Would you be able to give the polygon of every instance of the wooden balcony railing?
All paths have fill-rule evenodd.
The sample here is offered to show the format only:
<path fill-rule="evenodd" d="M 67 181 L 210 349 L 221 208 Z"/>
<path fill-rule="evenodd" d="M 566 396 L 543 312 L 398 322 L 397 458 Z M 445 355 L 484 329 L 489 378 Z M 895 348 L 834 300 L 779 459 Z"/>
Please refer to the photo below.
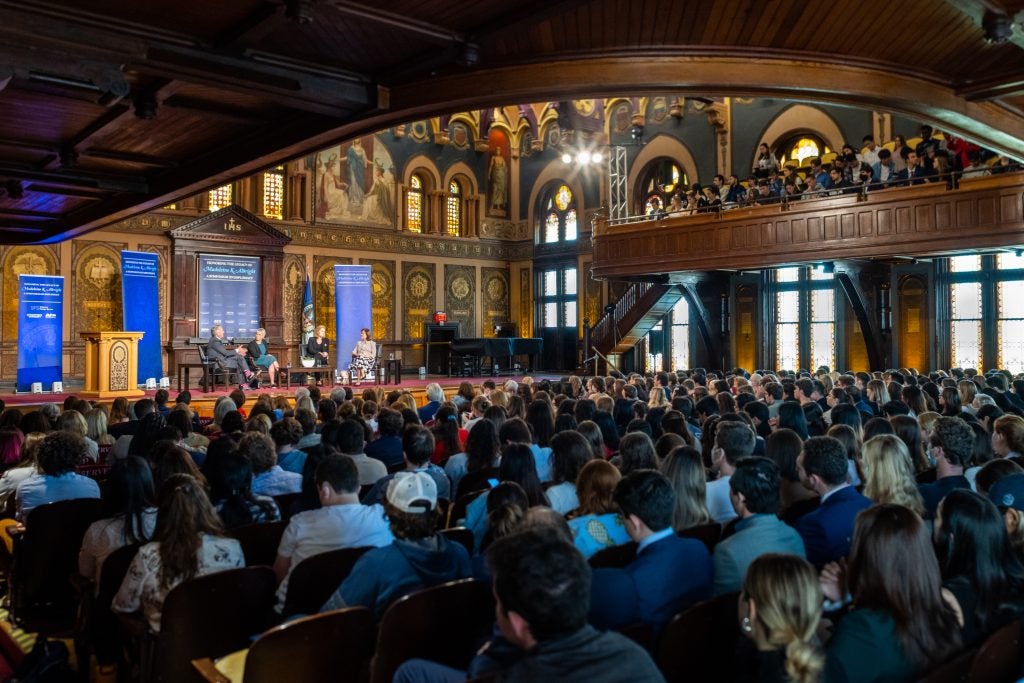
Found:
<path fill-rule="evenodd" d="M 594 277 L 631 277 L 689 271 L 766 267 L 847 258 L 878 258 L 902 255 L 921 256 L 1024 246 L 1024 172 L 962 180 L 958 188 L 950 190 L 942 183 L 878 190 L 867 193 L 825 197 L 789 203 L 683 216 L 616 225 L 599 220 L 594 227 Z"/>

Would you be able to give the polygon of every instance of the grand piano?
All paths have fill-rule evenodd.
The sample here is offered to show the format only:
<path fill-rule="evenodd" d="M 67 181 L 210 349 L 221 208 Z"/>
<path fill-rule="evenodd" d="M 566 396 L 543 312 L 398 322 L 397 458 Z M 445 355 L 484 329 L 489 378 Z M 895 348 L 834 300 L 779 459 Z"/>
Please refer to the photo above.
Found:
<path fill-rule="evenodd" d="M 538 358 L 543 348 L 542 338 L 498 337 L 488 338 L 457 338 L 450 342 L 449 376 L 479 376 L 483 374 L 485 357 L 489 360 L 486 366 L 492 377 L 502 372 L 512 373 L 515 369 L 517 357 L 525 356 L 529 357 L 527 365 L 523 366 L 524 371 L 536 368 Z"/>

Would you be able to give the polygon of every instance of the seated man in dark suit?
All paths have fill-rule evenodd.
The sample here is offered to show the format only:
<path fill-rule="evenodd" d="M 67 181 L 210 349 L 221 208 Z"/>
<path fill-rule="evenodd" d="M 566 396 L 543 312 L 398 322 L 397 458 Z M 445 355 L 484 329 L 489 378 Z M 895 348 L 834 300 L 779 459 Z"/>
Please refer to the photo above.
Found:
<path fill-rule="evenodd" d="M 897 180 L 905 181 L 897 184 L 906 185 L 911 185 L 922 184 L 926 182 L 925 177 L 930 175 L 934 175 L 934 171 L 929 169 L 922 165 L 917 153 L 913 151 L 909 151 L 906 156 L 906 168 L 896 174 Z"/>
<path fill-rule="evenodd" d="M 807 559 L 818 568 L 844 557 L 849 554 L 857 514 L 872 505 L 872 501 L 858 492 L 848 482 L 848 466 L 845 446 L 839 440 L 832 437 L 811 437 L 804 443 L 803 450 L 798 459 L 798 472 L 805 487 L 818 493 L 821 497 L 821 504 L 817 509 L 801 517 L 794 525 L 804 542 Z"/>
<path fill-rule="evenodd" d="M 253 373 L 249 368 L 246 359 L 236 351 L 228 351 L 225 346 L 224 331 L 222 325 L 214 325 L 211 329 L 211 336 L 208 342 L 206 354 L 211 361 L 220 362 L 225 368 L 236 373 L 238 377 L 244 377 L 247 382 L 252 378 Z"/>
<path fill-rule="evenodd" d="M 644 622 L 659 630 L 677 613 L 710 596 L 713 582 L 713 568 L 710 555 L 702 542 L 677 536 L 671 527 L 676 494 L 670 481 L 662 474 L 653 470 L 639 470 L 630 473 L 619 482 L 615 489 L 614 501 L 619 506 L 628 535 L 639 544 L 636 559 L 624 568 L 595 569 L 593 573 L 590 612 L 590 621 L 598 629 L 609 630 Z"/>
<path fill-rule="evenodd" d="M 974 433 L 970 426 L 961 418 L 944 416 L 935 420 L 929 439 L 932 454 L 936 461 L 936 482 L 927 484 L 921 484 L 918 488 L 924 501 L 927 519 L 934 519 L 940 501 L 954 489 L 971 489 L 970 481 L 964 476 L 964 470 L 971 460 L 974 448 Z"/>

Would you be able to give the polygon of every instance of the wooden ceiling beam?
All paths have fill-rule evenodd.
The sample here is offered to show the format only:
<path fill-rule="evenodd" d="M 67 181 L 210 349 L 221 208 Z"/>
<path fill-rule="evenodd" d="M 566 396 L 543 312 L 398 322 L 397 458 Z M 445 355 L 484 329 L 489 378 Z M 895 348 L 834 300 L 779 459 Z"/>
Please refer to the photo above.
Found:
<path fill-rule="evenodd" d="M 475 27 L 467 32 L 467 40 L 478 42 L 498 35 L 520 31 L 539 24 L 547 20 L 571 11 L 583 5 L 592 4 L 591 0 L 533 0 L 524 6 L 513 6 L 508 10 L 493 17 L 486 22 Z"/>
<path fill-rule="evenodd" d="M 176 168 L 180 165 L 177 162 L 167 159 L 144 154 L 94 148 L 91 148 L 80 151 L 80 156 L 116 161 L 146 166 L 162 168 Z"/>
<path fill-rule="evenodd" d="M 957 95 L 971 102 L 975 102 L 1015 96 L 1024 93 L 1024 72 L 1016 72 L 1012 73 L 992 75 L 981 79 L 955 84 Z"/>
<path fill-rule="evenodd" d="M 0 215 L 6 215 L 18 217 L 33 218 L 56 220 L 61 218 L 63 214 L 12 208 L 4 207 L 0 206 Z"/>
<path fill-rule="evenodd" d="M 121 21 L 101 19 L 87 12 L 63 7 L 58 10 L 36 0 L 0 0 L 0 41 L 4 46 L 0 53 L 15 50 L 20 54 L 36 55 L 32 68 L 57 75 L 83 70 L 82 64 L 112 64 L 165 78 L 224 88 L 272 100 L 281 106 L 341 117 L 354 110 L 375 109 L 378 103 L 378 94 L 370 76 L 295 60 L 284 60 L 268 55 L 214 53 L 197 38 L 157 30 Z M 52 56 L 64 54 L 63 60 Z M 1 53 L 0 62 L 7 61 Z"/>
<path fill-rule="evenodd" d="M 345 0 L 330 0 L 323 5 L 345 15 L 413 34 L 418 37 L 433 43 L 446 44 L 458 44 L 466 42 L 467 38 L 464 33 L 442 26 L 428 22 L 411 18 L 406 14 L 388 11 L 379 7 L 369 6 Z"/>
<path fill-rule="evenodd" d="M 145 194 L 148 190 L 148 184 L 145 178 L 137 176 L 91 172 L 71 169 L 67 170 L 50 170 L 27 167 L 18 164 L 0 163 L 0 176 L 23 180 L 47 182 L 108 192 Z"/>

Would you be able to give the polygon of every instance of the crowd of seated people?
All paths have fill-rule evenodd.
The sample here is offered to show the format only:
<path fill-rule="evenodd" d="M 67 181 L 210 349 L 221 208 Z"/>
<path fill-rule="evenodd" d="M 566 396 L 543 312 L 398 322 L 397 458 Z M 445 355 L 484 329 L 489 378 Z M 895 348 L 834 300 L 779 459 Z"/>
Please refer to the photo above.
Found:
<path fill-rule="evenodd" d="M 765 142 L 759 145 L 754 164 L 748 176 L 715 174 L 710 184 L 682 187 L 671 196 L 665 207 L 657 197 L 648 200 L 644 213 L 649 217 L 661 218 L 665 216 L 715 212 L 731 208 L 769 205 L 827 196 L 859 193 L 877 189 L 940 182 L 953 187 L 960 178 L 973 178 L 1021 169 L 1020 163 L 953 136 L 937 134 L 930 125 L 921 125 L 919 138 L 912 139 L 913 147 L 902 134 L 889 143 L 878 145 L 872 135 L 864 135 L 859 152 L 852 144 L 844 144 L 840 152 L 811 158 L 802 167 L 795 161 L 781 164 Z"/>
<path fill-rule="evenodd" d="M 431 390 L 432 418 L 424 424 L 409 392 L 335 390 L 328 398 L 311 386 L 290 397 L 226 397 L 216 404 L 213 422 L 196 423 L 186 394 L 162 412 L 147 398 L 125 407 L 126 421 L 96 420 L 99 463 L 111 465 L 102 486 L 75 468 L 96 465 L 76 415 L 108 409 L 79 402 L 32 411 L 0 410 L 1 493 L 9 514 L 0 527 L 7 557 L 39 506 L 75 498 L 101 498 L 102 516 L 81 539 L 79 572 L 97 581 L 109 556 L 123 546 L 139 546 L 111 608 L 140 617 L 153 633 L 160 633 L 164 600 L 176 586 L 193 578 L 245 565 L 246 557 L 234 533 L 245 526 L 287 520 L 272 565 L 278 582 L 275 619 L 281 621 L 293 570 L 310 557 L 346 548 L 366 549 L 339 585 L 324 586 L 322 611 L 362 605 L 379 621 L 397 598 L 465 577 L 493 583 L 498 618 L 488 646 L 462 671 L 421 659 L 405 662 L 396 681 L 459 680 L 492 674 L 499 680 L 663 680 L 649 650 L 676 616 L 707 600 L 735 595 L 739 612 L 729 629 L 740 637 L 734 665 L 743 681 L 911 681 L 973 647 L 1024 615 L 1024 378 L 1004 372 L 890 370 L 883 372 L 749 372 L 729 370 L 516 382 L 462 387 L 459 408 L 440 387 Z M 638 627 L 652 635 L 644 647 L 617 633 Z M 453 525 L 467 527 L 465 542 L 440 532 Z M 128 440 L 121 453 L 105 435 Z M 439 439 L 453 440 L 437 462 Z"/>

